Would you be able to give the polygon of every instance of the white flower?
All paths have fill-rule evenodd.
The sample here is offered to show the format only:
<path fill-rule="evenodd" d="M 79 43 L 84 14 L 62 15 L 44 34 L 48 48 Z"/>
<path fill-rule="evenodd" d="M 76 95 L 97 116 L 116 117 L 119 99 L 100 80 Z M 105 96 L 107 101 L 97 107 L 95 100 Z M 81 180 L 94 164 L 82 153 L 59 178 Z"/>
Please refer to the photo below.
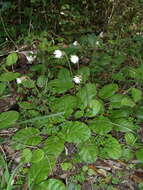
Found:
<path fill-rule="evenodd" d="M 22 51 L 24 52 L 20 52 L 25 55 L 28 62 L 29 63 L 31 64 L 36 58 L 36 57 L 35 53 L 37 52 L 31 51 Z"/>
<path fill-rule="evenodd" d="M 103 38 L 104 37 L 103 32 L 100 32 L 99 37 Z"/>
<path fill-rule="evenodd" d="M 76 76 L 74 76 L 73 81 L 77 84 L 79 84 L 82 80 L 82 76 L 80 75 Z"/>
<path fill-rule="evenodd" d="M 61 58 L 63 54 L 61 50 L 55 50 L 54 52 L 55 58 Z"/>
<path fill-rule="evenodd" d="M 65 13 L 64 12 L 60 12 L 61 15 L 65 15 Z"/>
<path fill-rule="evenodd" d="M 79 57 L 76 55 L 71 55 L 70 59 L 72 63 L 76 64 L 77 63 L 79 62 Z"/>
<path fill-rule="evenodd" d="M 73 43 L 74 46 L 77 46 L 78 44 L 77 40 L 76 42 L 75 40 Z"/>
<path fill-rule="evenodd" d="M 17 78 L 16 79 L 17 84 L 23 83 L 21 82 L 23 81 L 28 77 L 24 76 L 23 77 Z"/>
<path fill-rule="evenodd" d="M 100 44 L 99 41 L 96 41 L 96 45 L 98 46 Z"/>

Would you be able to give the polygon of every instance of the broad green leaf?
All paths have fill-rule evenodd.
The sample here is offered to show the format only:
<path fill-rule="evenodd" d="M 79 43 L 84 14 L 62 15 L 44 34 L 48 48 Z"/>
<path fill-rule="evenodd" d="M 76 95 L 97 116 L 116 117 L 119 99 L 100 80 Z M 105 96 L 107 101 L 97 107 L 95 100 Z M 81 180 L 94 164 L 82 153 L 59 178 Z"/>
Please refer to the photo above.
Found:
<path fill-rule="evenodd" d="M 124 118 L 128 118 L 131 113 L 131 110 L 127 108 L 125 109 L 126 108 L 121 108 L 123 109 L 113 110 L 111 113 L 110 118 L 113 119 Z"/>
<path fill-rule="evenodd" d="M 131 133 L 126 133 L 125 136 L 126 143 L 130 145 L 134 145 L 135 141 L 136 143 L 137 138 Z"/>
<path fill-rule="evenodd" d="M 75 112 L 74 117 L 77 119 L 83 117 L 84 113 L 84 111 L 82 111 L 78 110 L 80 111 Z"/>
<path fill-rule="evenodd" d="M 136 104 L 128 97 L 124 97 L 121 102 L 122 107 L 123 106 L 134 107 Z"/>
<path fill-rule="evenodd" d="M 68 190 L 81 190 L 81 185 L 76 183 L 70 182 L 68 186 Z"/>
<path fill-rule="evenodd" d="M 66 171 L 71 170 L 73 166 L 72 167 L 72 163 L 68 162 L 65 162 L 61 164 L 61 166 L 62 170 Z"/>
<path fill-rule="evenodd" d="M 109 98 L 115 94 L 116 91 L 117 93 L 118 89 L 118 85 L 116 84 L 109 84 L 107 85 L 106 85 L 100 89 L 99 93 L 99 97 L 103 99 Z"/>
<path fill-rule="evenodd" d="M 58 79 L 60 79 L 62 81 L 66 82 L 71 81 L 71 76 L 69 70 L 65 68 L 64 68 L 60 70 L 58 74 Z"/>
<path fill-rule="evenodd" d="M 12 139 L 18 143 L 20 143 L 24 145 L 29 145 L 34 146 L 38 145 L 41 141 L 42 139 L 40 135 L 40 131 L 37 129 L 31 127 L 27 127 L 29 128 L 22 129 L 17 132 L 13 137 Z"/>
<path fill-rule="evenodd" d="M 130 161 L 133 157 L 134 155 L 131 149 L 132 148 L 124 148 L 123 146 L 122 155 L 122 159 L 126 161 Z"/>
<path fill-rule="evenodd" d="M 44 151 L 41 149 L 36 149 L 38 150 L 34 150 L 32 156 L 31 161 L 32 163 L 36 163 L 40 161 L 44 158 Z"/>
<path fill-rule="evenodd" d="M 48 79 L 45 75 L 40 75 L 37 80 L 37 86 L 41 88 L 45 87 L 47 83 Z"/>
<path fill-rule="evenodd" d="M 16 64 L 17 60 L 18 60 L 18 56 L 17 53 L 12 53 L 8 55 L 6 59 L 6 65 L 8 66 L 12 66 L 10 65 Z"/>
<path fill-rule="evenodd" d="M 73 88 L 74 85 L 72 81 L 72 76 L 71 78 L 70 73 L 68 69 L 63 68 L 63 70 L 62 68 L 58 74 L 58 79 L 51 80 L 48 84 L 48 86 L 51 92 L 52 91 L 54 93 L 63 93 L 72 88 Z"/>
<path fill-rule="evenodd" d="M 105 117 L 101 117 L 96 119 L 92 121 L 91 121 L 89 125 L 91 130 L 97 134 L 102 135 L 104 135 L 108 133 L 112 130 L 113 126 L 113 125 L 109 119 Z"/>
<path fill-rule="evenodd" d="M 4 92 L 6 88 L 6 84 L 4 83 L 0 83 L 0 96 L 3 95 Z"/>
<path fill-rule="evenodd" d="M 34 163 L 32 164 L 28 173 L 29 179 L 29 183 L 32 184 L 38 184 L 47 179 L 49 174 L 50 174 L 55 166 L 55 159 L 53 157 L 49 157 L 49 156 L 45 158 L 44 158 L 40 161 L 36 163 Z"/>
<path fill-rule="evenodd" d="M 89 104 L 89 108 L 91 108 L 87 111 L 86 116 L 91 117 L 96 116 L 100 111 L 102 106 L 101 102 L 100 102 L 97 100 L 91 100 Z"/>
<path fill-rule="evenodd" d="M 136 109 L 136 115 L 137 119 L 141 120 L 142 122 L 143 120 L 143 107 L 139 106 L 141 107 L 138 107 L 137 111 Z"/>
<path fill-rule="evenodd" d="M 59 156 L 62 152 L 64 149 L 64 142 L 66 141 L 64 141 L 60 138 L 56 136 L 51 136 L 50 138 L 49 136 L 45 142 L 45 145 L 43 150 L 45 151 L 46 155 L 54 156 L 55 158 Z"/>
<path fill-rule="evenodd" d="M 89 35 L 85 35 L 80 38 L 80 40 L 81 44 L 85 46 L 85 47 L 88 46 L 94 48 L 92 47 L 96 47 L 97 37 L 95 34 L 87 34 Z"/>
<path fill-rule="evenodd" d="M 111 57 L 111 56 L 105 53 L 103 53 L 99 54 L 99 55 L 97 64 L 101 66 L 105 66 L 110 64 L 112 58 Z M 96 55 L 94 55 L 95 57 L 96 59 Z M 93 58 L 94 58 L 94 57 L 93 56 Z"/>
<path fill-rule="evenodd" d="M 60 135 L 65 141 L 73 143 L 78 143 L 83 142 L 89 139 L 91 135 L 91 132 L 87 125 L 81 122 L 75 121 L 76 122 L 72 122 L 68 121 L 70 122 L 65 122 L 62 127 L 62 129 L 60 133 Z"/>
<path fill-rule="evenodd" d="M 79 99 L 79 103 L 78 107 L 82 109 L 83 109 L 90 105 L 91 100 L 96 96 L 96 92 L 97 93 L 95 84 L 90 83 L 86 83 L 88 84 L 85 84 L 85 86 L 79 89 L 79 93 L 78 91 L 77 96 Z"/>
<path fill-rule="evenodd" d="M 20 73 L 14 72 L 7 72 L 0 75 L 0 81 L 7 82 L 9 82 L 19 77 L 20 75 Z"/>
<path fill-rule="evenodd" d="M 52 178 L 48 180 L 48 185 L 47 183 L 48 190 L 67 190 L 67 189 L 63 182 L 57 179 L 52 179 Z"/>
<path fill-rule="evenodd" d="M 112 138 L 111 136 L 107 138 L 104 146 L 103 150 L 108 154 L 109 158 L 116 159 L 120 158 L 120 157 L 122 153 L 121 146 L 117 140 L 113 137 Z"/>
<path fill-rule="evenodd" d="M 2 129 L 10 127 L 14 124 L 17 119 L 18 121 L 19 116 L 19 113 L 15 111 L 7 111 L 9 112 L 4 112 L 0 114 L 0 129 Z"/>
<path fill-rule="evenodd" d="M 143 148 L 142 148 L 137 151 L 135 152 L 137 153 L 135 153 L 138 160 L 143 163 Z"/>
<path fill-rule="evenodd" d="M 85 162 L 87 163 L 91 163 L 95 162 L 97 158 L 98 150 L 96 145 L 93 141 L 89 140 L 90 141 L 87 141 L 84 143 L 80 145 L 79 146 L 79 152 L 78 154 L 80 155 L 80 159 Z"/>
<path fill-rule="evenodd" d="M 137 101 L 141 100 L 142 96 L 142 91 L 136 88 L 131 88 L 131 92 L 133 100 L 136 102 L 139 102 Z"/>
<path fill-rule="evenodd" d="M 22 158 L 22 162 L 27 163 L 25 162 L 30 162 L 32 157 L 32 152 L 29 148 L 25 148 L 22 152 L 22 156 L 21 154 Z"/>
<path fill-rule="evenodd" d="M 126 80 L 123 72 L 121 70 L 120 72 L 114 73 L 113 73 L 111 77 L 112 77 L 113 80 L 118 81 L 125 81 Z"/>
<path fill-rule="evenodd" d="M 53 113 L 54 112 L 65 112 L 64 116 L 67 117 L 69 117 L 72 113 L 74 108 L 76 108 L 77 104 L 77 98 L 74 96 L 68 95 L 64 95 L 66 96 L 63 96 L 59 98 L 54 98 L 53 100 L 51 99 L 50 103 L 50 107 Z"/>
<path fill-rule="evenodd" d="M 110 99 L 110 106 L 112 109 L 115 108 L 120 108 L 121 106 L 121 102 L 123 97 L 124 96 L 120 94 L 117 94 L 113 95 Z"/>
<path fill-rule="evenodd" d="M 128 120 L 129 119 L 121 118 L 114 121 L 115 124 L 114 129 L 118 131 L 125 132 L 133 132 L 136 128 L 137 130 L 137 128 L 136 124 L 135 126 L 133 122 Z"/>
<path fill-rule="evenodd" d="M 81 67 L 78 72 L 79 73 L 77 74 L 82 76 L 82 81 L 85 82 L 88 80 L 90 74 L 90 70 L 89 67 L 84 67 L 86 66 L 82 67 Z"/>
<path fill-rule="evenodd" d="M 20 108 L 25 109 L 33 109 L 34 107 L 35 106 L 31 103 L 24 101 L 19 103 Z"/>
<path fill-rule="evenodd" d="M 27 88 L 30 88 L 31 89 L 35 87 L 35 81 L 34 81 L 30 79 L 27 79 L 22 81 L 22 85 Z"/>

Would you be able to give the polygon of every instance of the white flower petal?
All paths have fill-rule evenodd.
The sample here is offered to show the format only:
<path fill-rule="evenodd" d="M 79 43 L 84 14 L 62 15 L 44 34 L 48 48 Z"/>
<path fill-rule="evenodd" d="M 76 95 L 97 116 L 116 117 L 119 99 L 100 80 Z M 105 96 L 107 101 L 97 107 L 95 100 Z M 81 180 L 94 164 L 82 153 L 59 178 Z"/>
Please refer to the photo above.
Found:
<path fill-rule="evenodd" d="M 64 12 L 60 12 L 61 15 L 65 15 L 65 13 Z"/>
<path fill-rule="evenodd" d="M 24 55 L 26 56 L 28 63 L 32 64 L 31 63 L 36 59 L 36 56 L 34 52 L 32 51 L 27 51 L 29 52 L 25 52 Z"/>
<path fill-rule="evenodd" d="M 74 76 L 73 81 L 77 84 L 79 84 L 82 80 L 82 79 L 81 75 L 77 76 Z"/>
<path fill-rule="evenodd" d="M 61 50 L 55 50 L 54 52 L 55 58 L 61 58 L 63 54 Z"/>
<path fill-rule="evenodd" d="M 100 32 L 99 37 L 101 38 L 105 37 L 104 36 L 103 32 Z"/>
<path fill-rule="evenodd" d="M 76 55 L 71 55 L 70 60 L 71 62 L 75 64 L 79 62 L 79 57 Z"/>
<path fill-rule="evenodd" d="M 19 78 L 16 78 L 17 85 L 18 84 L 22 83 L 22 81 L 26 80 L 27 76 L 23 76 Z"/>
<path fill-rule="evenodd" d="M 77 46 L 78 44 L 77 40 L 76 42 L 75 40 L 73 43 L 74 46 Z"/>
<path fill-rule="evenodd" d="M 17 84 L 20 84 L 22 82 L 21 78 L 17 78 L 16 80 Z"/>
<path fill-rule="evenodd" d="M 96 41 L 96 45 L 98 46 L 100 44 L 99 41 Z"/>

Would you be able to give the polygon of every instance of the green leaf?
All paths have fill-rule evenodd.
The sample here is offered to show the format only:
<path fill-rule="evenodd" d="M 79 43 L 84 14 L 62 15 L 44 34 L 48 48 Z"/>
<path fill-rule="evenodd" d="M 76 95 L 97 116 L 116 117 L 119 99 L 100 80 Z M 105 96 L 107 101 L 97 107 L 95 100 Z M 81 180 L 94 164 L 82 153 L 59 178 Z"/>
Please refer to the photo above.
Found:
<path fill-rule="evenodd" d="M 92 121 L 91 121 L 89 125 L 91 130 L 97 134 L 102 135 L 104 135 L 108 133 L 112 130 L 113 126 L 113 125 L 109 119 L 105 117 L 101 117 L 96 119 Z"/>
<path fill-rule="evenodd" d="M 82 81 L 85 82 L 87 81 L 90 75 L 90 71 L 89 67 L 84 67 L 86 66 L 82 67 L 78 70 L 78 75 L 81 75 L 82 77 Z"/>
<path fill-rule="evenodd" d="M 72 88 L 73 88 L 74 84 L 73 85 L 72 79 L 70 75 L 70 73 L 68 69 L 63 68 L 63 70 L 62 68 L 58 74 L 58 79 L 51 80 L 48 84 L 48 86 L 51 92 L 56 93 L 63 93 Z"/>
<path fill-rule="evenodd" d="M 60 138 L 56 136 L 50 136 L 52 137 L 47 137 L 49 138 L 45 141 L 45 145 L 43 150 L 45 151 L 46 155 L 51 155 L 55 157 L 55 158 L 59 156 L 62 152 L 64 149 L 64 142 L 66 141 L 64 141 Z"/>
<path fill-rule="evenodd" d="M 19 115 L 19 113 L 15 111 L 7 111 L 9 112 L 4 112 L 0 114 L 0 129 L 2 129 L 10 127 L 12 127 L 10 126 L 14 124 L 17 119 L 18 121 Z"/>
<path fill-rule="evenodd" d="M 121 102 L 122 107 L 123 106 L 134 107 L 136 104 L 128 97 L 124 97 Z"/>
<path fill-rule="evenodd" d="M 57 179 L 50 179 L 48 180 L 47 189 L 50 190 L 67 190 L 67 189 L 63 182 Z"/>
<path fill-rule="evenodd" d="M 17 60 L 18 60 L 18 56 L 17 53 L 12 53 L 8 55 L 6 59 L 6 65 L 8 66 L 12 66 L 10 65 L 16 64 Z"/>
<path fill-rule="evenodd" d="M 143 163 L 143 148 L 142 148 L 137 151 L 135 152 L 137 153 L 135 153 L 138 160 Z"/>
<path fill-rule="evenodd" d="M 45 75 L 40 75 L 37 80 L 37 86 L 40 88 L 42 88 L 46 86 L 48 79 Z"/>
<path fill-rule="evenodd" d="M 91 132 L 87 125 L 81 122 L 75 121 L 76 122 L 72 122 L 68 121 L 70 122 L 65 122 L 62 127 L 62 129 L 60 133 L 61 139 L 62 137 L 65 141 L 74 143 L 78 143 L 83 142 L 89 139 L 91 135 Z"/>
<path fill-rule="evenodd" d="M 59 98 L 55 98 L 52 100 L 51 98 L 50 103 L 50 107 L 53 113 L 54 112 L 65 112 L 64 116 L 67 117 L 69 117 L 72 113 L 74 108 L 76 108 L 77 104 L 77 100 L 75 96 L 68 95 L 64 95 L 66 96 L 63 96 Z"/>
<path fill-rule="evenodd" d="M 88 46 L 93 48 L 96 47 L 97 37 L 95 34 L 87 34 L 89 35 L 85 35 L 80 38 L 80 40 L 81 44 L 85 46 L 85 47 Z"/>
<path fill-rule="evenodd" d="M 35 87 L 35 81 L 34 81 L 30 79 L 27 79 L 22 81 L 22 85 L 27 88 L 31 89 Z"/>
<path fill-rule="evenodd" d="M 135 141 L 136 141 L 136 137 L 131 133 L 126 133 L 125 136 L 126 143 L 130 145 L 134 145 Z"/>
<path fill-rule="evenodd" d="M 131 92 L 133 100 L 136 102 L 139 102 L 137 101 L 141 100 L 142 96 L 142 91 L 136 88 L 131 88 Z"/>
<path fill-rule="evenodd" d="M 72 164 L 69 162 L 65 162 L 61 164 L 61 166 L 62 170 L 67 171 L 72 169 Z"/>
<path fill-rule="evenodd" d="M 22 153 L 22 162 L 27 163 L 25 162 L 30 162 L 31 161 L 32 153 L 30 149 L 27 148 L 23 150 Z"/>
<path fill-rule="evenodd" d="M 87 163 L 91 163 L 95 162 L 97 158 L 98 150 L 96 145 L 92 140 L 88 140 L 90 141 L 87 141 L 84 143 L 80 145 L 79 146 L 79 151 L 80 159 L 85 162 Z"/>
<path fill-rule="evenodd" d="M 96 93 L 97 93 L 95 84 L 90 83 L 86 83 L 84 87 L 80 88 L 79 92 L 77 94 L 78 99 L 79 97 L 79 102 L 78 107 L 82 109 L 86 108 L 89 104 L 90 105 L 91 100 L 95 97 Z"/>
<path fill-rule="evenodd" d="M 124 159 L 126 161 L 130 161 L 133 157 L 134 155 L 131 149 L 129 148 L 127 148 L 123 147 L 122 154 L 122 159 Z"/>
<path fill-rule="evenodd" d="M 38 150 L 34 150 L 33 153 L 31 160 L 31 162 L 36 163 L 40 161 L 44 158 L 44 151 L 41 149 L 36 149 Z"/>
<path fill-rule="evenodd" d="M 48 176 L 52 170 L 55 166 L 55 159 L 52 157 L 47 156 L 49 157 L 45 158 L 44 158 L 40 161 L 32 164 L 32 166 L 31 166 L 28 174 L 29 176 L 29 183 L 32 184 L 38 184 L 47 179 Z"/>
<path fill-rule="evenodd" d="M 10 82 L 10 81 L 14 80 L 20 76 L 20 73 L 14 72 L 16 73 L 12 72 L 7 72 L 0 75 L 0 81 L 6 82 Z"/>
<path fill-rule="evenodd" d="M 113 95 L 110 99 L 110 106 L 112 109 L 115 108 L 120 108 L 121 106 L 121 102 L 123 97 L 124 96 L 120 94 L 117 94 Z"/>
<path fill-rule="evenodd" d="M 141 120 L 142 122 L 143 120 L 143 107 L 138 107 L 138 109 L 136 111 L 136 115 L 137 119 Z"/>
<path fill-rule="evenodd" d="M 24 101 L 17 104 L 21 107 L 19 108 L 26 109 L 33 109 L 34 107 L 35 106 L 31 103 Z"/>
<path fill-rule="evenodd" d="M 6 84 L 4 83 L 0 83 L 0 96 L 3 95 L 4 92 L 6 88 Z"/>
<path fill-rule="evenodd" d="M 98 100 L 91 100 L 89 104 L 90 111 L 89 109 L 86 114 L 87 117 L 91 117 L 95 116 L 100 112 L 102 105 Z"/>
<path fill-rule="evenodd" d="M 70 182 L 68 186 L 68 190 L 81 190 L 81 185 L 76 183 Z"/>
<path fill-rule="evenodd" d="M 121 146 L 117 140 L 111 136 L 107 138 L 105 144 L 104 148 L 103 148 L 106 153 L 108 154 L 109 158 L 116 159 L 120 158 L 120 157 L 122 153 Z"/>
<path fill-rule="evenodd" d="M 111 119 L 124 118 L 128 118 L 131 113 L 131 110 L 127 108 L 126 109 L 124 108 L 116 110 L 114 110 L 112 111 L 110 117 Z"/>
<path fill-rule="evenodd" d="M 77 119 L 83 117 L 84 113 L 84 111 L 82 111 L 78 110 L 80 111 L 75 112 L 74 117 Z"/>
<path fill-rule="evenodd" d="M 135 126 L 133 122 L 128 120 L 129 119 L 121 118 L 116 120 L 115 119 L 115 123 L 114 121 L 115 125 L 114 129 L 118 131 L 125 132 L 133 132 L 136 128 L 137 130 L 137 128 L 136 124 Z"/>
<path fill-rule="evenodd" d="M 22 129 L 17 132 L 13 137 L 12 139 L 18 143 L 20 143 L 24 145 L 29 145 L 34 146 L 38 145 L 41 141 L 42 139 L 40 135 L 40 131 L 37 129 L 31 127 L 27 127 L 29 128 Z"/>
<path fill-rule="evenodd" d="M 107 84 L 109 85 L 105 85 L 102 89 L 100 89 L 99 93 L 99 97 L 103 99 L 109 98 L 115 94 L 116 91 L 117 93 L 118 89 L 118 85 L 116 84 Z"/>

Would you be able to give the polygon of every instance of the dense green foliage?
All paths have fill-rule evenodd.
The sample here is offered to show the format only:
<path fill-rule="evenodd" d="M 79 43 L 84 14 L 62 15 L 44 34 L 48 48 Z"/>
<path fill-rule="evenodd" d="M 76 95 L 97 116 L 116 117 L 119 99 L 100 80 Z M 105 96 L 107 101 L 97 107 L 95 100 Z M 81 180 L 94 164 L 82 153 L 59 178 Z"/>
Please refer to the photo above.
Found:
<path fill-rule="evenodd" d="M 89 0 L 70 1 L 64 0 L 55 1 L 41 0 L 24 0 L 15 2 L 9 1 L 1 1 L 0 13 L 1 25 L 0 35 L 1 57 L 0 80 L 0 100 L 2 100 L 0 111 L 0 146 L 2 151 L 0 162 L 0 168 L 3 174 L 0 174 L 1 184 L 0 186 L 2 190 L 20 189 L 41 190 L 80 190 L 82 185 L 87 178 L 95 175 L 94 171 L 89 166 L 99 160 L 121 160 L 129 164 L 133 160 L 137 160 L 139 165 L 136 166 L 143 168 L 143 147 L 142 140 L 143 104 L 142 88 L 143 88 L 143 32 L 142 19 L 143 1 L 139 0 L 125 1 L 103 0 L 102 2 L 98 0 L 93 1 Z M 100 182 L 93 182 L 93 189 L 114 189 L 115 185 L 120 184 L 117 178 L 112 178 L 108 176 L 111 182 L 111 186 Z M 15 164 L 15 159 L 7 156 L 3 147 L 6 143 L 18 156 L 19 160 Z M 65 177 L 69 180 L 61 180 L 60 174 L 54 174 L 60 166 L 60 171 L 70 173 Z M 2 136 L 7 130 L 10 135 L 8 137 Z M 80 170 L 75 171 L 78 164 L 82 164 Z M 7 102 L 6 107 L 3 102 Z M 142 188 L 140 183 L 138 188 Z"/>

